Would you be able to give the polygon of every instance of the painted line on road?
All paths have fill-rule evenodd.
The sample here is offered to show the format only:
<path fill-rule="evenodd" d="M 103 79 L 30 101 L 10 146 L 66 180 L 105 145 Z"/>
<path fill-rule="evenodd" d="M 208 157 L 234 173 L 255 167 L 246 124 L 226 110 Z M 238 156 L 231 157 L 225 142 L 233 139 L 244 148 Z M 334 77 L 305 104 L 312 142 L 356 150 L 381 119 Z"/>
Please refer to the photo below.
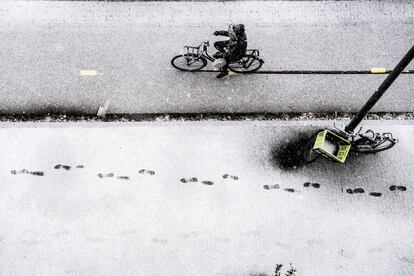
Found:
<path fill-rule="evenodd" d="M 376 74 L 380 73 L 384 73 L 387 72 L 386 68 L 372 68 L 371 71 L 371 73 Z"/>
<path fill-rule="evenodd" d="M 306 74 L 307 75 L 350 75 L 373 74 L 390 74 L 393 70 L 385 70 L 385 68 L 372 68 L 371 70 L 351 71 L 341 71 L 337 70 L 337 71 L 333 70 L 329 71 L 319 70 L 285 70 L 275 71 L 265 70 L 252 72 L 242 73 L 237 74 L 289 74 L 296 75 L 294 74 L 302 75 Z M 217 71 L 211 70 L 200 70 L 192 72 L 208 72 L 217 73 Z M 407 71 L 403 71 L 402 74 L 414 74 L 414 70 L 409 70 Z"/>
<path fill-rule="evenodd" d="M 97 75 L 97 71 L 93 69 L 80 69 L 79 71 L 79 75 L 82 76 L 95 76 Z"/>

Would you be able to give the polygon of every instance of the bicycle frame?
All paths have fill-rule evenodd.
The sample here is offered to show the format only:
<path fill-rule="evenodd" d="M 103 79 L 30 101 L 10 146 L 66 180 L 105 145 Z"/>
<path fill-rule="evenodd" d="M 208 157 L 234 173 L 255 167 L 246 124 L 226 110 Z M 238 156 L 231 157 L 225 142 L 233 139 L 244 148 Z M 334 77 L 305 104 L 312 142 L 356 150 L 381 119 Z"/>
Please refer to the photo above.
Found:
<path fill-rule="evenodd" d="M 183 51 L 183 55 L 187 57 L 187 61 L 188 65 L 202 57 L 214 63 L 215 59 L 209 55 L 207 50 L 210 45 L 209 40 L 211 33 L 206 41 L 202 42 L 199 46 L 196 47 L 192 46 L 184 46 Z M 237 61 L 233 61 L 229 63 L 232 64 L 239 64 L 243 66 L 245 68 L 249 68 L 250 66 L 254 61 L 255 60 L 250 60 L 249 56 L 252 55 L 257 57 L 260 55 L 259 50 L 255 49 L 247 49 L 246 52 L 245 56 L 241 59 Z M 246 59 L 247 56 L 247 61 Z"/>

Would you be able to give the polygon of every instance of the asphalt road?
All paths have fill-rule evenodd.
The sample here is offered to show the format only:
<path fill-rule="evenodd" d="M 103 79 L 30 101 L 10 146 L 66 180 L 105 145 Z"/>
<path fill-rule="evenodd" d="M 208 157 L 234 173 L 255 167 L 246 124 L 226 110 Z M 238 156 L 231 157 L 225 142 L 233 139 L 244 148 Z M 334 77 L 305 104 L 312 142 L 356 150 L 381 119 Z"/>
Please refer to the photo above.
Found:
<path fill-rule="evenodd" d="M 324 275 L 411 275 L 414 269 L 413 216 L 414 153 L 412 143 L 414 136 L 413 122 L 364 122 L 364 126 L 379 131 L 392 131 L 401 141 L 391 150 L 373 155 L 350 155 L 346 164 L 337 164 L 323 158 L 308 166 L 287 170 L 274 160 L 282 148 L 310 130 L 326 126 L 326 122 L 252 122 L 100 123 L 17 123 L 0 125 L 1 150 L 0 175 L 0 274 L 9 275 L 203 275 L 232 275 L 236 276 L 273 275 L 275 264 L 283 264 L 283 276 L 291 263 L 299 275 L 319 276 Z M 359 193 L 348 194 L 348 188 Z"/>
<path fill-rule="evenodd" d="M 251 2 L 128 2 L 51 2 L 1 1 L 0 6 L 0 89 L 1 113 L 8 113 L 96 113 L 99 106 L 109 101 L 109 113 L 271 112 L 342 111 L 356 111 L 384 79 L 386 75 L 254 75 L 232 76 L 224 80 L 215 80 L 215 73 L 181 73 L 170 65 L 171 58 L 180 53 L 184 45 L 197 45 L 215 30 L 226 28 L 228 22 L 243 22 L 246 26 L 250 47 L 259 49 L 265 62 L 263 70 L 369 70 L 374 67 L 392 68 L 413 44 L 414 4 L 408 1 L 384 2 L 345 1 L 341 2 L 285 2 L 281 1 Z M 376 107 L 375 111 L 413 111 L 413 74 L 407 74 L 400 77 Z M 80 76 L 80 70 L 94 70 L 97 76 Z"/>

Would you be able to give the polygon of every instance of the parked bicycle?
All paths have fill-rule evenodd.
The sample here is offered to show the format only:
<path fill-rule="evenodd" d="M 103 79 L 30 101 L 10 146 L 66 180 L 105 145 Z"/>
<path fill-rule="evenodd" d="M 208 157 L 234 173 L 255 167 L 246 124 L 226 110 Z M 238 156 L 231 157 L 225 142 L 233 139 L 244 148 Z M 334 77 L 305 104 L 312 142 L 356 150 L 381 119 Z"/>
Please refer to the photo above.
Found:
<path fill-rule="evenodd" d="M 349 133 L 339 130 L 335 132 L 342 137 L 346 137 L 350 144 L 350 151 L 355 153 L 368 154 L 375 153 L 387 150 L 393 147 L 398 141 L 390 132 L 378 133 L 370 129 L 367 130 L 363 133 L 361 133 L 362 128 L 360 128 L 358 132 L 354 133 Z M 316 137 L 320 131 L 318 131 L 314 134 L 313 134 L 304 148 L 303 154 L 303 158 L 304 162 L 308 164 L 313 162 L 319 157 L 325 155 L 313 150 L 316 138 Z"/>
<path fill-rule="evenodd" d="M 210 34 L 207 40 L 202 42 L 199 46 L 184 46 L 183 53 L 184 54 L 175 56 L 171 61 L 172 66 L 179 70 L 184 71 L 188 71 L 192 72 L 199 71 L 205 67 L 206 67 L 208 61 L 214 62 L 216 59 L 209 55 L 208 50 L 209 45 L 210 46 Z M 238 73 L 250 73 L 256 71 L 261 68 L 264 62 L 259 56 L 259 50 L 255 49 L 248 49 L 244 57 L 237 61 L 232 61 L 229 65 L 229 70 Z"/>
<path fill-rule="evenodd" d="M 360 133 L 361 127 L 357 134 L 349 134 L 349 139 L 351 143 L 351 147 L 350 150 L 359 153 L 374 153 L 387 150 L 393 147 L 399 141 L 393 137 L 392 133 L 388 132 L 381 133 L 377 133 L 372 130 L 368 129 L 365 133 Z"/>

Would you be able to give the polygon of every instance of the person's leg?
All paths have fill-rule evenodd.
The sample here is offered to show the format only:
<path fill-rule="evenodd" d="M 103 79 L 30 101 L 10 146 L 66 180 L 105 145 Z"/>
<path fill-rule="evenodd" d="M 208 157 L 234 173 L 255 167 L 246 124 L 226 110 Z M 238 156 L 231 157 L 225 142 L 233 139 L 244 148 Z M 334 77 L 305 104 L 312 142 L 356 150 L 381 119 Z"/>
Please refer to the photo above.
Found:
<path fill-rule="evenodd" d="M 225 77 L 229 75 L 229 69 L 228 71 L 229 65 L 230 60 L 227 58 L 225 58 L 225 64 L 221 69 L 221 71 L 219 75 L 217 75 L 217 79 L 218 77 L 219 79 Z"/>
<path fill-rule="evenodd" d="M 213 63 L 213 70 L 218 71 L 222 71 L 222 68 L 225 64 L 226 63 L 224 58 L 216 58 Z"/>
<path fill-rule="evenodd" d="M 228 73 L 229 64 L 230 62 L 229 58 L 225 58 L 226 63 L 225 64 L 222 68 L 223 73 L 224 72 L 227 72 Z"/>

